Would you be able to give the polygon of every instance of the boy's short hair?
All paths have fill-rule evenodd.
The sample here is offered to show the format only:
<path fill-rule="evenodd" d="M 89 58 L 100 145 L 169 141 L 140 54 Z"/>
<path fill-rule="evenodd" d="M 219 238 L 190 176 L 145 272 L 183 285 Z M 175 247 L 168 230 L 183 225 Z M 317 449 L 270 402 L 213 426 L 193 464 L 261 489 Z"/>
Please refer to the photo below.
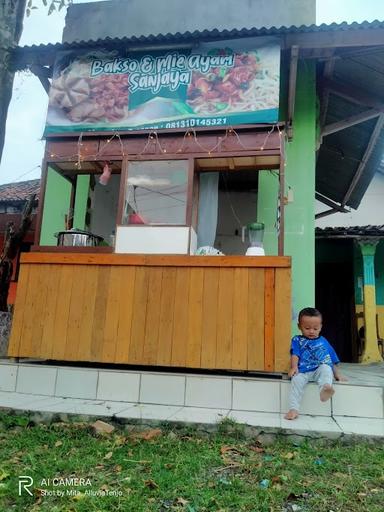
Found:
<path fill-rule="evenodd" d="M 300 323 L 302 317 L 305 316 L 314 317 L 318 317 L 322 318 L 322 314 L 321 313 L 318 309 L 311 307 L 305 307 L 307 308 L 303 308 L 299 313 L 298 318 L 298 323 Z"/>

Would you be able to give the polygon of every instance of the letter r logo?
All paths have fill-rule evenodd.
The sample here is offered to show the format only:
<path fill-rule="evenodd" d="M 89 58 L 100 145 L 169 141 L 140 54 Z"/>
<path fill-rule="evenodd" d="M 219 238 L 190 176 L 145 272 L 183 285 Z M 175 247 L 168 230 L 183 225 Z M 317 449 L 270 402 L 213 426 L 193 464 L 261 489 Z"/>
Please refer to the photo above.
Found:
<path fill-rule="evenodd" d="M 22 490 L 22 489 L 27 492 L 30 496 L 33 496 L 33 494 L 29 489 L 33 484 L 33 478 L 29 476 L 19 476 L 19 481 L 18 486 L 19 496 L 21 496 Z"/>

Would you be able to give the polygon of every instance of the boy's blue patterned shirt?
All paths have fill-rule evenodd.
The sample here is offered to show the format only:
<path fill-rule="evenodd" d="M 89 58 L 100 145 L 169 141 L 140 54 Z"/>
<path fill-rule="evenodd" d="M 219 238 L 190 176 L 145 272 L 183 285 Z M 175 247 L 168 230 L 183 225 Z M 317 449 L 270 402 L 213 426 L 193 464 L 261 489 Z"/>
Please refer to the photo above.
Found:
<path fill-rule="evenodd" d="M 292 338 L 291 343 L 291 355 L 296 355 L 299 359 L 298 366 L 299 372 L 303 373 L 315 370 L 320 364 L 327 364 L 331 366 L 340 362 L 338 357 L 332 346 L 329 343 L 323 336 L 313 339 L 309 339 L 302 335 L 297 335 Z"/>

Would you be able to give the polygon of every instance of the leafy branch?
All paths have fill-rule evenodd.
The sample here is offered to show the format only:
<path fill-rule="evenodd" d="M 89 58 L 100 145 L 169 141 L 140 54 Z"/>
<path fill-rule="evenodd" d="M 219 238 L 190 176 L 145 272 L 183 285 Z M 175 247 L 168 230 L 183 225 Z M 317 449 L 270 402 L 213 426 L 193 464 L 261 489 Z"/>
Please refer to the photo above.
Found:
<path fill-rule="evenodd" d="M 48 9 L 47 15 L 51 15 L 55 11 L 59 11 L 65 7 L 73 3 L 73 0 L 41 0 L 44 7 Z M 38 9 L 38 6 L 35 5 L 36 2 L 33 0 L 28 0 L 26 10 L 26 16 L 29 17 L 32 11 Z"/>

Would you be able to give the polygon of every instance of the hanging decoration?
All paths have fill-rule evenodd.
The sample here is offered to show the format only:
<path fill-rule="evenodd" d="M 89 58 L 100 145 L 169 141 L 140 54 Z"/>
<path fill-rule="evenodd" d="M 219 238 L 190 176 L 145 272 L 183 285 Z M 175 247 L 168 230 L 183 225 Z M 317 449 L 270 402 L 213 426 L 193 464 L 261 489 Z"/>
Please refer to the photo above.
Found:
<path fill-rule="evenodd" d="M 208 147 L 200 142 L 202 136 L 194 129 L 190 129 L 185 132 L 180 144 L 175 150 L 172 146 L 172 155 L 181 154 L 185 151 L 186 147 L 192 140 L 199 150 L 208 156 L 215 155 L 219 153 L 222 146 L 230 137 L 235 137 L 239 147 L 246 151 L 264 151 L 271 135 L 276 129 L 279 133 L 280 145 L 280 151 L 281 153 L 282 135 L 283 133 L 278 124 L 274 124 L 266 134 L 265 138 L 260 146 L 248 146 L 243 143 L 241 136 L 233 127 L 227 127 L 223 135 L 218 137 L 217 141 L 212 147 Z M 130 156 L 125 153 L 123 142 L 119 133 L 115 132 L 108 138 L 104 144 L 100 144 L 100 148 L 97 153 L 91 154 L 82 152 L 84 146 L 83 137 L 83 133 L 80 133 L 77 144 L 77 153 L 72 155 L 60 155 L 57 153 L 49 153 L 50 159 L 61 159 L 70 160 L 77 159 L 75 166 L 80 170 L 82 161 L 100 160 L 104 155 L 106 149 L 114 139 L 118 140 L 120 147 L 120 156 L 123 158 Z M 154 145 L 159 154 L 163 155 L 167 154 L 167 149 L 161 139 L 161 135 L 155 131 L 150 131 L 142 150 L 136 153 L 135 156 L 145 156 L 146 154 L 154 156 Z"/>

